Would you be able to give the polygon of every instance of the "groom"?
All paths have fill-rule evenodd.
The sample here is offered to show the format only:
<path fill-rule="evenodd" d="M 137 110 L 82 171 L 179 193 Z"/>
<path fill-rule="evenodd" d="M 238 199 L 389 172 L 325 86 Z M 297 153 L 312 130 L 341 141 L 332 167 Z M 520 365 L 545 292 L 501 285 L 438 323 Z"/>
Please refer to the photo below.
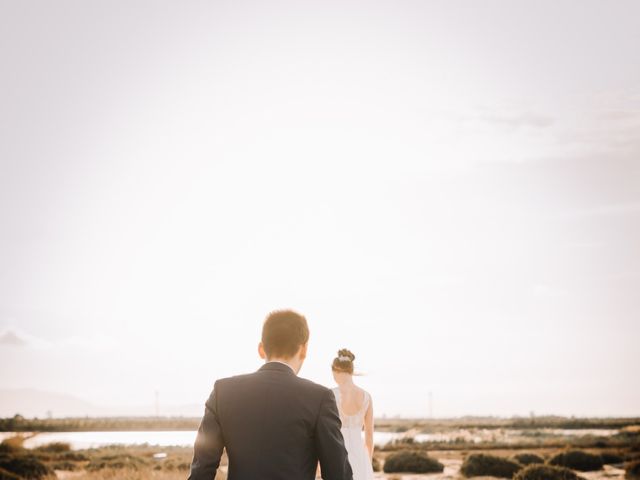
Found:
<path fill-rule="evenodd" d="M 340 428 L 341 424 L 333 392 L 329 389 L 297 376 L 306 357 L 309 332 L 305 317 L 289 310 L 272 312 L 263 324 L 259 353 L 266 362 L 257 372 L 217 380 L 205 406 L 205 412 L 197 432 L 189 480 L 214 480 L 224 447 L 229 459 L 228 480 L 314 480 L 319 460 L 322 478 L 326 480 L 352 480 L 352 473 Z"/>

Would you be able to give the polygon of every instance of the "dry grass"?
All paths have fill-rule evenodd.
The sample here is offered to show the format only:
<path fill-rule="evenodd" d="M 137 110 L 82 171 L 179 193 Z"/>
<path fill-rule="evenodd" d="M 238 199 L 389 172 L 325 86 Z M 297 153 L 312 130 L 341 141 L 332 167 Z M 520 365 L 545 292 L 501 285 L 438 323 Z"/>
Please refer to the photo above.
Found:
<path fill-rule="evenodd" d="M 165 471 L 158 471 L 150 469 L 139 470 L 131 469 L 102 469 L 102 470 L 90 472 L 57 472 L 59 480 L 184 480 L 187 476 L 186 472 L 180 471 L 169 472 Z M 226 480 L 226 475 L 222 472 L 217 473 L 215 480 Z"/>

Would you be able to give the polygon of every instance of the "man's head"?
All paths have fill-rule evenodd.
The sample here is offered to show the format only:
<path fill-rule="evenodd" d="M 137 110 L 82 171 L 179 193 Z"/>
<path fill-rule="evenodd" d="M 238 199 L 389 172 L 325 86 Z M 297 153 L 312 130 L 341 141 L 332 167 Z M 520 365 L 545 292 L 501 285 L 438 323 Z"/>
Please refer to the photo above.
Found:
<path fill-rule="evenodd" d="M 284 361 L 292 366 L 298 372 L 306 356 L 307 346 L 309 335 L 309 330 L 305 317 L 291 310 L 278 310 L 270 313 L 265 320 L 263 325 L 261 342 L 259 346 L 259 352 L 261 357 L 267 360 L 273 360 Z"/>

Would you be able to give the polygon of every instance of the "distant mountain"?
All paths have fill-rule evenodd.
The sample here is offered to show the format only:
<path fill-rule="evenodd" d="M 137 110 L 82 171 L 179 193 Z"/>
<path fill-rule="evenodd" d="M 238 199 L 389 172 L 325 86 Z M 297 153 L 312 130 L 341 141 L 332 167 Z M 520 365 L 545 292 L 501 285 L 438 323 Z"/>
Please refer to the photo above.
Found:
<path fill-rule="evenodd" d="M 15 389 L 17 390 L 0 389 L 0 417 L 10 417 L 16 414 L 29 418 L 35 417 L 44 418 L 50 415 L 57 417 L 74 416 L 95 416 L 100 414 L 101 409 L 90 403 L 74 396 L 70 395 L 36 390 L 34 389 Z"/>
<path fill-rule="evenodd" d="M 26 418 L 71 417 L 139 416 L 150 416 L 155 415 L 155 406 L 131 406 L 119 407 L 97 406 L 78 397 L 71 395 L 32 389 L 0 389 L 0 417 L 12 417 L 19 414 Z M 184 416 L 197 417 L 203 414 L 203 405 L 174 405 L 160 406 L 159 414 L 163 416 Z"/>

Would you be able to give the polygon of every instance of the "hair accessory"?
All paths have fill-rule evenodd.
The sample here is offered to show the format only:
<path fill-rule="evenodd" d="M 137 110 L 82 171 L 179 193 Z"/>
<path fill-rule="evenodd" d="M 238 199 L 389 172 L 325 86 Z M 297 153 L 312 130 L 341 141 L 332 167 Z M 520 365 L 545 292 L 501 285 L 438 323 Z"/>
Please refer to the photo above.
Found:
<path fill-rule="evenodd" d="M 339 356 L 338 359 L 339 361 L 343 362 L 347 361 L 351 361 L 351 358 L 347 356 Z"/>

